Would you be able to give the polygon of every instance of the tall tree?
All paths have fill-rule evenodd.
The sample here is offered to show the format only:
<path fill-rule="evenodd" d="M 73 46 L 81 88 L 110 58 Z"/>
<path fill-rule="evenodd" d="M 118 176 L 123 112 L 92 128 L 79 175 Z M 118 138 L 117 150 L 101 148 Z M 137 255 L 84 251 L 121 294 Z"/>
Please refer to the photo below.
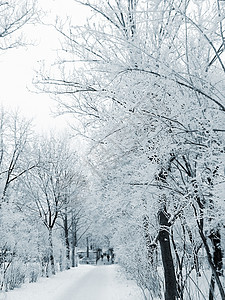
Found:
<path fill-rule="evenodd" d="M 1 110 L 1 121 L 0 133 L 1 137 L 0 148 L 1 157 L 0 155 L 1 193 L 1 201 L 6 201 L 9 188 L 15 181 L 21 177 L 27 172 L 34 168 L 36 164 L 33 160 L 32 156 L 29 157 L 32 128 L 31 121 L 22 118 L 18 112 L 7 112 L 3 107 Z"/>
<path fill-rule="evenodd" d="M 38 214 L 48 231 L 49 249 L 49 258 L 51 266 L 52 274 L 56 274 L 55 267 L 55 263 L 53 249 L 53 230 L 60 215 L 64 217 L 64 225 L 67 220 L 67 213 L 65 216 L 65 212 L 68 208 L 68 201 L 72 201 L 72 197 L 74 193 L 79 172 L 76 168 L 77 160 L 77 154 L 72 150 L 67 138 L 56 137 L 52 135 L 48 138 L 44 138 L 35 146 L 36 150 L 36 154 L 39 160 L 38 167 L 33 170 L 26 178 L 27 193 L 28 193 L 30 199 L 32 199 L 36 206 L 36 213 Z M 64 227 L 68 231 L 68 226 Z M 67 257 L 69 254 L 67 248 Z"/>
<path fill-rule="evenodd" d="M 88 220 L 85 218 L 84 191 L 87 187 L 87 183 L 84 175 L 80 169 L 81 162 L 76 155 L 73 161 L 71 158 L 71 165 L 73 166 L 73 170 L 66 170 L 68 173 L 72 171 L 74 176 L 67 190 L 67 194 L 64 198 L 64 205 L 62 209 L 59 214 L 59 216 L 62 222 L 58 222 L 58 225 L 63 228 L 66 250 L 66 269 L 69 269 L 72 264 L 72 267 L 78 266 L 76 253 L 79 239 L 80 239 L 80 226 L 84 220 L 87 229 L 89 227 Z"/>

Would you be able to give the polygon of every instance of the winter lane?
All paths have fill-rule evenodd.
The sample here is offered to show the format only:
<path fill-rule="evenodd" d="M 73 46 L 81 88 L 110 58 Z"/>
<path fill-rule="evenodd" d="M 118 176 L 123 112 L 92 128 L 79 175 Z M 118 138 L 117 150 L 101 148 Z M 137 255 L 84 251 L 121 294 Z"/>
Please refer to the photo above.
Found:
<path fill-rule="evenodd" d="M 133 300 L 142 299 L 141 294 L 137 295 L 137 287 L 134 289 L 127 285 L 125 281 L 120 281 L 116 269 L 118 268 L 114 265 L 110 265 L 104 266 L 94 266 L 88 273 L 83 276 L 78 280 L 76 280 L 75 284 L 65 291 L 62 292 L 56 300 Z"/>

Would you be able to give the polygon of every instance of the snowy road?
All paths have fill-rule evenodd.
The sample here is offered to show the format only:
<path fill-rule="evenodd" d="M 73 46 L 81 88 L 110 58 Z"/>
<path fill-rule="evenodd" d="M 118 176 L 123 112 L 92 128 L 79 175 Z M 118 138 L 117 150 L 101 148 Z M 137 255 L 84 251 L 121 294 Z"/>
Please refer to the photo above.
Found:
<path fill-rule="evenodd" d="M 73 300 L 98 300 L 102 299 L 107 300 L 111 300 L 138 299 L 132 297 L 131 291 L 126 284 L 120 284 L 118 277 L 117 279 L 114 266 L 97 266 L 91 270 L 72 285 L 70 289 L 60 295 L 56 300 L 66 300 L 64 299 Z"/>
<path fill-rule="evenodd" d="M 119 265 L 100 265 L 98 266 L 82 265 L 77 268 L 74 268 L 70 270 L 59 273 L 56 276 L 49 279 L 42 279 L 36 283 L 28 284 L 19 289 L 6 293 L 2 298 L 0 294 L 0 299 L 15 300 L 91 300 L 140 300 L 144 299 L 140 290 L 133 281 L 127 280 L 125 278 L 119 271 Z"/>

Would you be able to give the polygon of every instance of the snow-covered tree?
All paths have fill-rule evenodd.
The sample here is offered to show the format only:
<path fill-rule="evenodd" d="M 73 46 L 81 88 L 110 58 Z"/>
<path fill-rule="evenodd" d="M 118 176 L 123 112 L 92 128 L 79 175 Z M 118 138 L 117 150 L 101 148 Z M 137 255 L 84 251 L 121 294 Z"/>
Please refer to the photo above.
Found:
<path fill-rule="evenodd" d="M 196 264 L 199 248 L 204 247 L 212 274 L 210 294 L 214 293 L 214 281 L 216 281 L 222 300 L 225 296 L 220 279 L 221 271 L 220 228 L 224 223 L 223 217 L 224 197 L 221 192 L 224 188 L 224 134 L 225 130 L 224 117 L 225 105 L 223 96 L 225 69 L 223 61 L 224 41 L 223 16 L 225 8 L 222 1 L 135 1 L 123 1 L 76 1 L 91 8 L 94 14 L 85 27 L 78 27 L 68 23 L 68 28 L 56 25 L 57 30 L 66 38 L 62 48 L 65 52 L 56 73 L 62 75 L 54 78 L 54 68 L 51 74 L 41 74 L 38 84 L 44 91 L 54 94 L 62 112 L 70 112 L 85 125 L 82 133 L 93 140 L 93 149 L 99 154 L 90 157 L 93 161 L 95 169 L 101 172 L 113 171 L 113 177 L 108 176 L 108 182 L 113 182 L 116 177 L 118 186 L 125 186 L 124 198 L 116 203 L 121 208 L 125 202 L 130 207 L 136 199 L 131 190 L 138 190 L 139 203 L 147 209 L 142 228 L 146 239 L 147 257 L 151 261 L 157 248 L 156 243 L 160 245 L 165 284 L 165 299 L 184 298 L 183 289 L 175 280 L 180 276 L 175 269 L 175 262 L 179 263 L 180 253 L 177 246 L 182 244 L 183 235 L 180 242 L 171 239 L 174 228 L 179 227 L 179 232 L 187 235 L 192 248 L 193 265 L 188 269 L 179 270 L 188 278 L 191 270 Z M 108 195 L 107 199 L 112 206 L 116 198 Z M 151 221 L 152 215 L 157 220 L 156 224 Z M 157 231 L 150 229 L 156 227 Z"/>
<path fill-rule="evenodd" d="M 53 251 L 53 231 L 60 216 L 62 218 L 66 244 L 66 255 L 69 260 L 70 248 L 68 237 L 69 232 L 68 221 L 68 214 L 77 195 L 80 183 L 81 173 L 78 167 L 78 158 L 75 152 L 72 148 L 67 137 L 59 137 L 52 135 L 48 138 L 43 138 L 39 143 L 35 144 L 37 159 L 39 160 L 38 167 L 28 174 L 25 180 L 26 190 L 28 197 L 31 201 L 31 209 L 39 216 L 48 232 L 49 248 L 49 255 L 48 255 L 51 265 L 52 274 L 55 274 L 55 263 Z M 30 205 L 28 201 L 28 208 Z"/>
<path fill-rule="evenodd" d="M 25 0 L 11 0 L 7 1 L 1 0 L 0 3 L 0 50 L 6 50 L 11 48 L 15 48 L 26 45 L 26 42 L 22 33 L 23 29 L 26 24 L 33 23 L 35 19 L 36 9 L 35 1 Z"/>
<path fill-rule="evenodd" d="M 18 178 L 23 176 L 27 172 L 34 168 L 35 164 L 29 154 L 30 148 L 29 144 L 31 141 L 32 125 L 30 121 L 25 119 L 17 112 L 10 112 L 2 108 L 0 121 L 1 123 L 0 128 L 1 132 L 0 151 L 0 173 L 1 175 L 0 180 L 1 202 L 7 201 L 8 194 L 9 188 Z"/>

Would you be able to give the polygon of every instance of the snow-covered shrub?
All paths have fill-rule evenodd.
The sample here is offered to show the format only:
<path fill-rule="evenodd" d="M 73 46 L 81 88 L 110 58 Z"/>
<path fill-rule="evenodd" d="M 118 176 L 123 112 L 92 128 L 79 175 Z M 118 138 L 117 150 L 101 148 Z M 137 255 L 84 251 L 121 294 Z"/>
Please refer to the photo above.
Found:
<path fill-rule="evenodd" d="M 161 280 L 157 268 L 157 263 L 158 255 L 156 250 L 150 263 L 148 256 L 148 252 L 146 246 L 145 240 L 142 229 L 136 224 L 129 224 L 129 226 L 121 228 L 114 236 L 113 241 L 116 246 L 114 250 L 119 263 L 125 271 L 127 278 L 134 280 L 141 289 L 144 295 L 145 299 L 149 299 L 151 296 L 153 300 L 161 294 Z M 137 243 L 136 241 L 140 241 Z"/>
<path fill-rule="evenodd" d="M 45 247 L 45 241 L 43 231 L 41 226 L 39 226 L 38 220 L 31 219 L 28 214 L 25 217 L 22 212 L 17 209 L 13 202 L 1 206 L 1 215 L 0 232 L 1 236 L 0 247 L 0 284 L 2 290 L 8 290 L 20 286 L 26 279 L 30 282 L 33 282 L 37 280 L 41 273 L 41 265 L 39 262 L 40 257 L 41 257 Z"/>
<path fill-rule="evenodd" d="M 29 280 L 29 282 L 36 282 L 38 278 L 41 274 L 41 269 L 40 264 L 36 263 L 30 263 L 27 268 L 27 276 Z"/>
<path fill-rule="evenodd" d="M 66 268 L 67 263 L 66 256 L 66 252 L 65 247 L 62 245 L 61 240 L 60 242 L 59 239 L 57 244 L 55 240 L 55 245 L 54 249 L 55 249 L 54 253 L 55 253 L 56 264 L 56 268 L 58 272 L 60 271 L 64 271 Z"/>
<path fill-rule="evenodd" d="M 5 275 L 4 280 L 2 283 L 5 291 L 11 290 L 15 288 L 20 287 L 25 281 L 26 275 L 25 277 L 26 271 L 26 266 L 19 261 L 14 261 L 9 267 Z"/>

